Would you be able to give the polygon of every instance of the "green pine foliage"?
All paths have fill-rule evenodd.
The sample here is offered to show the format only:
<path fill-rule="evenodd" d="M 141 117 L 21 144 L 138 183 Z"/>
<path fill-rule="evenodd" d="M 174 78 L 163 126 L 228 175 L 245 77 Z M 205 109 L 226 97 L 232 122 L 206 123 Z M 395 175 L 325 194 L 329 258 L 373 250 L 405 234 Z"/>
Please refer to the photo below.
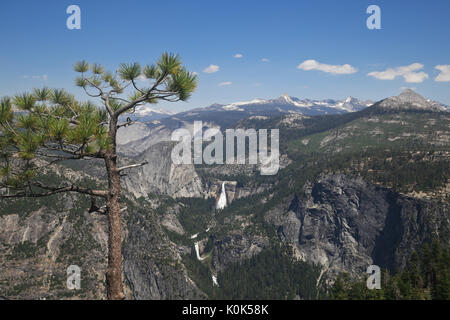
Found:
<path fill-rule="evenodd" d="M 317 281 L 320 274 L 320 268 L 311 264 L 293 259 L 289 248 L 285 246 L 274 245 L 265 249 L 260 253 L 248 259 L 232 264 L 217 276 L 219 286 L 213 285 L 211 269 L 209 265 L 197 260 L 194 249 L 190 255 L 183 256 L 183 264 L 187 267 L 190 276 L 204 293 L 211 299 L 228 300 L 281 300 L 304 299 L 316 299 L 320 297 L 321 293 L 317 285 Z"/>
<path fill-rule="evenodd" d="M 293 259 L 287 247 L 274 246 L 263 250 L 260 254 L 256 255 L 249 259 L 229 266 L 226 270 L 218 275 L 218 282 L 220 286 L 216 292 L 216 298 L 221 299 L 234 299 L 243 300 L 250 299 L 263 300 L 274 299 L 281 300 L 298 298 L 303 299 L 316 299 L 319 294 L 317 287 L 317 280 L 320 273 L 320 269 L 307 263 Z"/>
<path fill-rule="evenodd" d="M 75 63 L 73 69 L 79 74 L 74 83 L 83 89 L 88 96 L 98 100 L 100 104 L 77 101 L 74 96 L 63 89 L 50 89 L 45 87 L 11 97 L 0 98 L 0 192 L 1 197 L 6 189 L 7 197 L 18 196 L 44 196 L 63 188 L 54 184 L 45 186 L 39 181 L 46 163 L 52 164 L 59 161 L 72 160 L 83 160 L 97 158 L 105 158 L 107 154 L 116 152 L 115 145 L 117 129 L 131 123 L 119 123 L 119 116 L 125 113 L 132 113 L 137 106 L 147 103 L 156 103 L 161 100 L 173 102 L 187 100 L 197 87 L 196 75 L 187 71 L 178 55 L 163 53 L 156 64 L 142 67 L 138 63 L 120 64 L 117 73 L 106 71 L 100 64 L 90 64 L 84 60 Z M 140 83 L 146 83 L 141 88 Z M 42 192 L 35 192 L 38 188 Z"/>
<path fill-rule="evenodd" d="M 336 280 L 330 290 L 329 298 L 340 300 L 364 300 L 368 299 L 387 300 L 446 300 L 450 299 L 450 248 L 447 246 L 442 246 L 438 240 L 434 240 L 431 244 L 425 243 L 419 251 L 412 254 L 407 265 L 403 270 L 392 275 L 386 270 L 383 270 L 381 278 L 381 289 L 368 290 L 366 284 L 366 280 L 352 280 L 348 274 L 341 274 Z"/>

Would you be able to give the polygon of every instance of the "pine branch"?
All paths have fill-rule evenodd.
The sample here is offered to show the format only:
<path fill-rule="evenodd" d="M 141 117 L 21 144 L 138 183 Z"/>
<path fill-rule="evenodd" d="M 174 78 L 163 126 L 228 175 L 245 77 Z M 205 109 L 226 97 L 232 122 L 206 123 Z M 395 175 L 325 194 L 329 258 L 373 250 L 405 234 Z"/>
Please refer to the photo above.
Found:
<path fill-rule="evenodd" d="M 30 112 L 38 116 L 50 117 L 54 119 L 61 120 L 66 120 L 71 124 L 75 125 L 79 125 L 79 122 L 75 119 L 79 117 L 79 114 L 77 114 L 71 109 L 75 116 L 74 116 L 70 118 L 66 118 L 50 114 L 44 113 L 39 114 L 32 110 Z"/>
<path fill-rule="evenodd" d="M 58 145 L 58 147 L 54 147 L 47 145 L 44 144 L 43 148 L 50 150 L 63 152 L 74 156 L 76 158 L 68 158 L 71 159 L 77 159 L 92 158 L 96 158 L 103 159 L 104 157 L 103 152 L 98 152 L 94 154 L 87 154 L 80 152 L 82 147 L 74 146 L 75 150 L 71 150 L 63 147 L 62 145 Z M 52 157 L 56 157 L 58 155 L 56 155 Z"/>
<path fill-rule="evenodd" d="M 139 88 L 137 86 L 134 80 L 135 79 L 131 80 L 132 84 L 135 89 L 136 90 L 143 94 L 146 94 L 146 92 Z"/>
<path fill-rule="evenodd" d="M 91 97 L 101 97 L 101 93 L 96 94 L 92 94 L 87 91 L 86 87 L 83 87 L 84 90 L 87 95 Z"/>
<path fill-rule="evenodd" d="M 107 209 L 106 205 L 98 208 L 95 208 L 93 211 L 92 209 L 88 212 L 90 213 L 94 213 L 94 212 L 99 214 L 103 214 L 103 215 L 107 213 Z M 124 207 L 120 209 L 120 212 L 123 212 L 127 210 L 127 207 Z"/>
<path fill-rule="evenodd" d="M 134 107 L 138 104 L 144 102 L 149 99 L 152 92 L 166 79 L 168 75 L 163 75 L 165 76 L 160 77 L 154 84 L 147 92 L 147 93 L 140 98 L 134 101 L 133 101 L 119 109 L 114 113 L 114 117 L 118 118 L 120 115 L 128 110 L 132 109 Z"/>
<path fill-rule="evenodd" d="M 147 164 L 149 163 L 146 161 L 143 162 L 138 164 L 134 164 L 121 167 L 116 170 L 119 172 L 120 172 L 126 169 L 134 168 L 146 165 Z"/>
<path fill-rule="evenodd" d="M 131 119 L 127 118 L 127 121 L 124 123 L 119 124 L 117 125 L 117 129 L 122 128 L 120 127 L 124 127 L 135 124 L 136 123 L 138 122 L 136 121 L 131 121 Z"/>
<path fill-rule="evenodd" d="M 130 101 L 119 97 L 110 96 L 110 100 L 119 100 L 128 104 L 130 103 Z"/>
<path fill-rule="evenodd" d="M 33 182 L 29 184 L 35 186 L 47 191 L 48 192 L 41 192 L 37 193 L 31 192 L 21 191 L 11 195 L 12 194 L 4 195 L 0 195 L 0 198 L 24 198 L 29 197 L 33 198 L 42 197 L 46 197 L 51 195 L 69 192 L 75 192 L 88 195 L 101 197 L 106 198 L 109 193 L 105 190 L 95 190 L 81 187 L 73 185 L 70 185 L 62 187 L 53 187 L 44 185 L 39 182 Z"/>

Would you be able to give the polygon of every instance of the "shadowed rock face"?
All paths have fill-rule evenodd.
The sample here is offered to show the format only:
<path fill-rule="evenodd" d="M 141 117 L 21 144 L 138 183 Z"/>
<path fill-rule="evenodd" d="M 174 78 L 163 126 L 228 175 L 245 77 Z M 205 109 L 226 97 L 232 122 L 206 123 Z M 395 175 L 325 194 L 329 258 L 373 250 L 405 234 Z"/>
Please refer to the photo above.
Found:
<path fill-rule="evenodd" d="M 232 264 L 249 258 L 259 253 L 265 248 L 269 246 L 269 240 L 264 237 L 256 235 L 248 235 L 240 233 L 235 233 L 227 236 L 222 240 L 215 242 L 212 258 L 212 266 L 217 271 L 221 271 Z"/>
<path fill-rule="evenodd" d="M 405 197 L 390 190 L 366 183 L 362 180 L 350 178 L 343 175 L 334 175 L 324 177 L 305 187 L 304 194 L 300 197 L 294 197 L 287 213 L 277 213 L 279 217 L 268 217 L 277 225 L 279 238 L 296 245 L 300 258 L 322 265 L 332 274 L 345 271 L 354 274 L 364 272 L 369 265 L 374 264 L 391 269 L 404 266 L 409 256 L 417 246 L 435 236 L 448 234 L 448 210 L 447 205 Z"/>
<path fill-rule="evenodd" d="M 127 217 L 128 234 L 124 248 L 124 274 L 134 299 L 158 299 L 205 299 L 206 297 L 189 277 L 185 269 L 181 267 L 181 258 L 177 249 L 169 240 L 161 229 L 159 224 L 153 218 L 145 217 L 139 213 L 135 213 Z"/>

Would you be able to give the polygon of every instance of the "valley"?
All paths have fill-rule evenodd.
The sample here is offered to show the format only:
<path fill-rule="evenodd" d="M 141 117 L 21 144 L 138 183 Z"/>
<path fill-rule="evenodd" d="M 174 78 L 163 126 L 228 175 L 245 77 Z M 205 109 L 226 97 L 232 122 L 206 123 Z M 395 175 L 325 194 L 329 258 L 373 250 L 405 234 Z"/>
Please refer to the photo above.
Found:
<path fill-rule="evenodd" d="M 407 90 L 399 96 L 372 103 L 350 98 L 343 101 L 312 101 L 283 96 L 277 99 L 218 105 L 173 115 L 166 115 L 153 119 L 149 113 L 140 119 L 137 113 L 133 119 L 142 123 L 122 128 L 118 148 L 122 163 L 148 161 L 148 165 L 128 170 L 121 181 L 125 192 L 121 197 L 127 208 L 123 214 L 124 283 L 126 299 L 329 299 L 332 286 L 343 273 L 354 279 L 363 279 L 368 266 L 374 264 L 391 273 L 407 268 L 411 256 L 425 244 L 438 240 L 445 249 L 450 243 L 449 189 L 450 185 L 450 115 L 445 107 Z M 104 293 L 107 247 L 107 216 L 89 212 L 92 200 L 86 195 L 69 194 L 50 198 L 1 200 L 0 209 L 0 295 L 13 299 L 105 298 Z M 202 120 L 205 128 L 217 128 L 222 131 L 229 128 L 280 129 L 280 171 L 274 176 L 260 176 L 258 165 L 242 164 L 208 165 L 185 164 L 175 165 L 169 159 L 174 144 L 169 135 L 176 128 L 192 129 L 193 120 Z M 107 182 L 96 159 L 79 166 L 75 161 L 68 160 L 46 168 L 46 178 L 53 182 L 74 179 L 86 185 L 103 185 Z M 64 286 L 66 267 L 77 263 L 83 270 L 82 291 L 69 291 Z"/>

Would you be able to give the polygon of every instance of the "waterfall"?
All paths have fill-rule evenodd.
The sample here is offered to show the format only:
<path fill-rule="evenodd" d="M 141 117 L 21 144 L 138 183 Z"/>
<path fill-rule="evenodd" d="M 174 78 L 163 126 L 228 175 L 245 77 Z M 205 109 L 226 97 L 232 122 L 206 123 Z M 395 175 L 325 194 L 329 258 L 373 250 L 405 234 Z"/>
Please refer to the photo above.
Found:
<path fill-rule="evenodd" d="M 217 282 L 217 277 L 216 275 L 212 275 L 212 278 L 213 286 L 215 286 L 219 287 L 218 280 Z"/>
<path fill-rule="evenodd" d="M 225 182 L 222 183 L 222 188 L 218 203 L 217 204 L 216 208 L 220 210 L 225 208 L 227 204 L 227 201 L 225 189 Z"/>
<path fill-rule="evenodd" d="M 205 258 L 200 257 L 199 248 L 198 242 L 197 242 L 194 244 L 197 258 L 200 262 L 201 261 Z"/>
<path fill-rule="evenodd" d="M 197 260 L 200 261 L 204 260 L 207 257 L 202 257 L 200 256 L 199 247 L 199 243 L 198 241 L 194 243 L 194 246 L 196 254 Z M 227 195 L 223 196 L 225 193 L 224 183 L 223 182 L 222 189 L 222 193 L 219 199 L 219 204 L 223 197 L 225 203 L 224 207 L 226 204 L 226 196 Z M 219 287 L 219 285 L 217 279 L 217 275 L 213 274 L 212 275 L 212 280 L 213 286 L 215 286 Z M 198 233 L 191 236 L 191 239 L 196 239 L 198 235 Z M 206 230 L 207 233 L 210 229 L 210 227 L 209 226 Z"/>

